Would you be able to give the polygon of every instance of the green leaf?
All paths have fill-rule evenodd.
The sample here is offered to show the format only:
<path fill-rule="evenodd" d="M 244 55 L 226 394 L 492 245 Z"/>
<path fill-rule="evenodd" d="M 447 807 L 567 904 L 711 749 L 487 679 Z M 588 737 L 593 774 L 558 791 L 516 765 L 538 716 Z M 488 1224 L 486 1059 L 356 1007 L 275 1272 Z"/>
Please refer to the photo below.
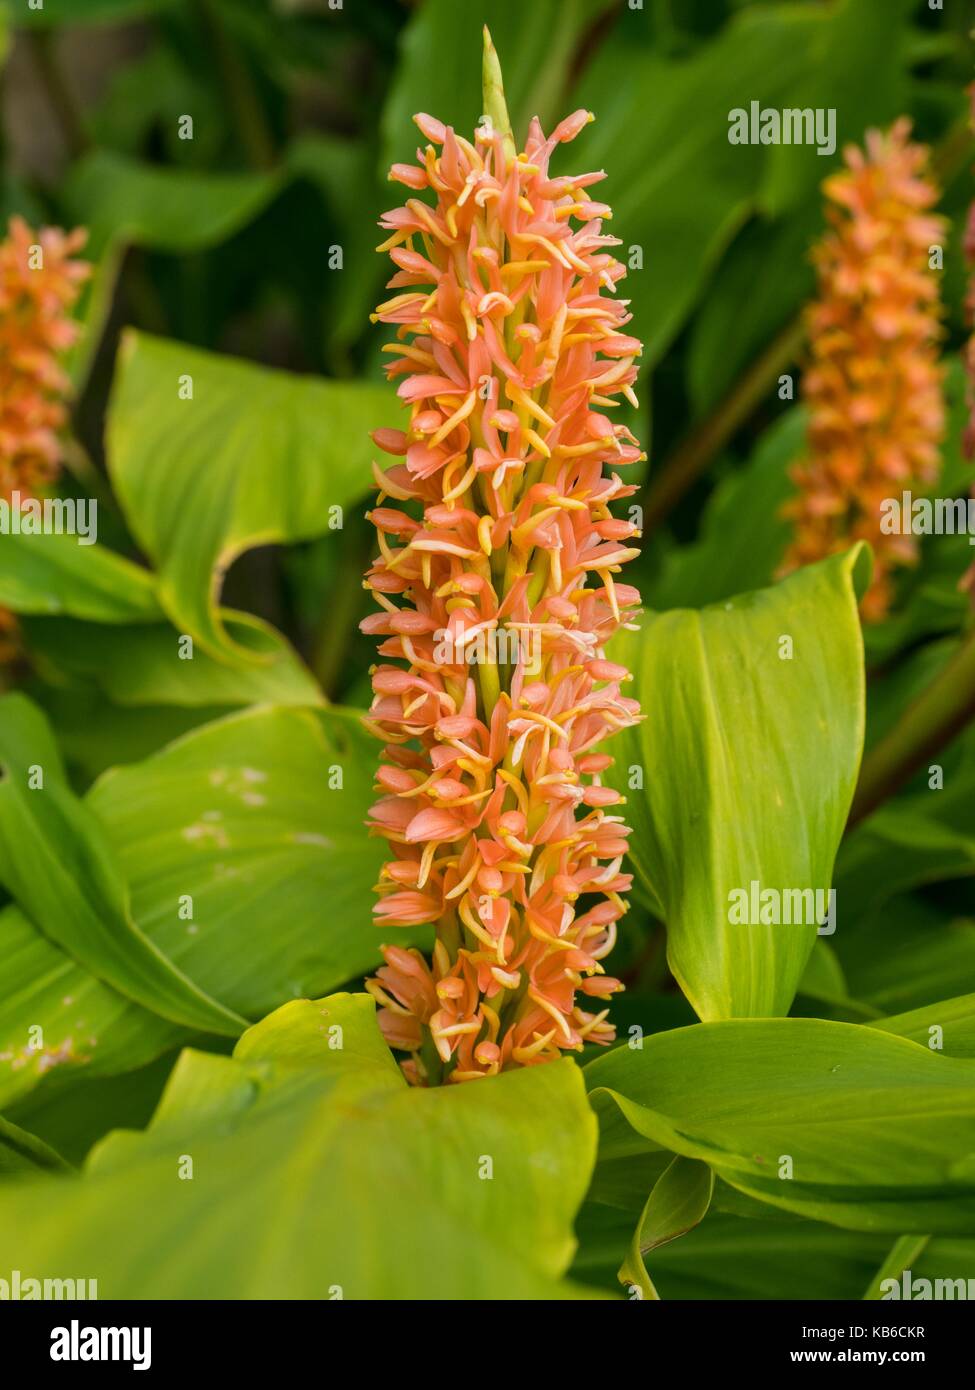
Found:
<path fill-rule="evenodd" d="M 975 992 L 965 995 L 947 999 L 910 1011 L 872 1022 L 870 1026 L 906 1038 L 934 1051 L 942 1051 L 948 1056 L 975 1058 Z"/>
<path fill-rule="evenodd" d="M 403 1299 L 554 1298 L 586 1296 L 560 1280 L 574 1250 L 572 1220 L 584 1194 L 595 1152 L 595 1127 L 577 1065 L 570 1059 L 469 1085 L 427 1090 L 410 1090 L 383 1054 L 370 998 L 340 995 L 296 1007 L 244 1037 L 233 1060 L 185 1053 L 146 1134 L 110 1137 L 94 1154 L 83 1177 L 20 1182 L 16 1195 L 0 1189 L 0 1255 L 15 1268 L 79 1267 L 98 1280 L 99 1297 L 166 1297 Z M 341 1026 L 351 1054 L 328 1046 L 335 1024 Z M 179 1177 L 183 1155 L 193 1158 L 192 1180 Z M 300 1035 L 294 1046 L 286 1036 L 293 1025 Z M 244 1210 L 247 1220 L 226 1218 Z"/>
<path fill-rule="evenodd" d="M 643 888 L 667 924 L 669 966 L 701 1019 L 780 1014 L 788 1011 L 817 933 L 814 925 L 739 924 L 731 919 L 735 893 L 767 890 L 827 892 L 856 779 L 863 734 L 864 683 L 857 597 L 865 550 L 861 548 L 801 571 L 778 586 L 695 612 L 678 610 L 649 616 L 636 633 L 624 633 L 613 643 L 613 657 L 630 667 L 646 718 L 615 741 L 615 784 L 626 793 L 633 768 L 642 769 L 643 793 L 628 793 L 628 815 L 633 828 L 630 859 Z M 792 640 L 791 658 L 782 659 L 784 637 Z"/>
<path fill-rule="evenodd" d="M 150 573 L 102 546 L 80 546 L 76 537 L 63 534 L 13 535 L 1 534 L 0 539 L 0 604 L 20 614 L 63 615 L 98 623 L 125 624 L 157 622 L 162 615 Z"/>
<path fill-rule="evenodd" d="M 109 467 L 115 489 L 132 530 L 158 570 L 158 598 L 174 623 L 216 656 L 229 651 L 244 659 L 255 655 L 229 638 L 216 606 L 222 575 L 234 558 L 253 546 L 307 539 L 328 532 L 338 515 L 331 509 L 348 506 L 370 489 L 373 448 L 367 433 L 390 417 L 391 392 L 365 383 L 338 383 L 295 376 L 129 331 L 121 348 L 108 425 Z M 180 379 L 192 377 L 192 399 L 179 399 Z"/>
<path fill-rule="evenodd" d="M 623 1139 L 619 1126 L 623 1118 L 637 1133 L 674 1152 L 709 1163 L 719 1177 L 751 1197 L 791 1212 L 855 1230 L 956 1235 L 975 1235 L 975 1062 L 941 1055 L 869 1026 L 795 1018 L 710 1023 L 645 1038 L 642 1050 L 620 1048 L 588 1064 L 584 1075 L 600 1119 L 606 1115 L 608 1152 Z"/>
<path fill-rule="evenodd" d="M 0 915 L 0 1106 L 22 1103 L 41 1086 L 51 1094 L 83 1077 L 86 1082 L 141 1068 L 188 1038 L 186 1029 L 142 1008 L 92 974 L 36 928 L 19 909 L 7 907 Z"/>
<path fill-rule="evenodd" d="M 146 938 L 200 986 L 247 1018 L 259 1018 L 295 996 L 318 995 L 362 975 L 379 963 L 380 935 L 371 920 L 372 889 L 383 860 L 382 846 L 362 828 L 371 805 L 376 744 L 352 713 L 275 708 L 249 710 L 197 729 L 142 763 L 108 772 L 87 795 L 87 804 L 101 822 L 130 888 L 132 915 Z M 50 1067 L 67 1076 L 79 1065 L 92 1074 L 107 1075 L 143 1066 L 172 1046 L 189 1041 L 188 1033 L 146 1013 L 100 983 L 32 928 L 19 913 L 0 914 L 0 1105 L 30 1090 Z M 28 1051 L 30 1026 L 42 1024 L 47 1047 L 43 1057 Z M 405 943 L 426 939 L 422 928 L 397 937 Z"/>
<path fill-rule="evenodd" d="M 295 1001 L 280 1008 L 245 1033 L 236 1046 L 233 1056 L 241 1062 L 271 1061 L 279 1068 L 313 1068 L 323 1074 L 363 1072 L 369 1076 L 373 1084 L 400 1089 L 403 1075 L 376 1026 L 374 1009 L 369 1006 L 370 996 L 341 993 L 314 1004 L 307 1000 Z"/>
<path fill-rule="evenodd" d="M 117 766 L 142 762 L 168 744 L 201 726 L 232 713 L 228 707 L 161 705 L 123 706 L 114 704 L 93 686 L 34 684 L 30 691 L 58 732 L 58 739 L 72 783 L 80 790 L 85 791 L 105 772 Z"/>
<path fill-rule="evenodd" d="M 202 650 L 194 650 L 190 659 L 180 654 L 181 636 L 169 624 L 99 627 L 66 619 L 31 619 L 22 625 L 33 656 L 42 657 L 47 669 L 78 682 L 93 683 L 118 705 L 170 704 L 193 707 L 232 706 L 266 703 L 310 706 L 323 704 L 321 689 L 284 637 L 270 625 L 249 614 L 223 610 L 220 615 L 235 645 L 259 654 L 262 664 L 218 661 Z"/>
<path fill-rule="evenodd" d="M 363 826 L 371 803 L 376 744 L 355 715 L 280 708 L 248 710 L 194 731 L 141 765 L 109 771 L 88 795 L 90 804 L 107 829 L 130 884 L 135 919 L 174 960 L 185 960 L 194 977 L 249 1018 L 261 1017 L 290 997 L 320 993 L 362 973 L 377 963 L 381 937 L 371 921 L 372 892 L 383 858 L 383 847 Z M 193 920 L 181 919 L 176 909 L 182 894 L 192 897 Z"/>
<path fill-rule="evenodd" d="M 659 1296 L 647 1272 L 643 1257 L 650 1251 L 685 1234 L 700 1222 L 708 1211 L 714 1188 L 714 1175 L 707 1164 L 677 1156 L 655 1183 L 641 1215 L 626 1258 L 621 1266 L 618 1278 L 623 1285 L 640 1289 L 642 1297 L 654 1299 Z"/>
<path fill-rule="evenodd" d="M 96 274 L 81 300 L 79 314 L 84 324 L 84 335 L 69 357 L 69 370 L 78 390 L 93 368 L 96 351 L 106 332 L 127 248 L 134 245 L 177 255 L 201 251 L 223 243 L 257 217 L 287 185 L 287 172 L 234 174 L 195 171 L 151 165 L 108 150 L 97 149 L 80 159 L 68 175 L 63 192 L 65 221 L 89 228 L 86 255 L 98 264 Z"/>
<path fill-rule="evenodd" d="M 126 884 L 100 823 L 67 787 L 56 746 L 44 718 L 24 697 L 14 694 L 0 699 L 0 880 L 36 925 L 91 972 L 146 1008 L 192 1028 L 236 1036 L 245 1021 L 194 984 L 136 926 L 130 916 Z"/>
<path fill-rule="evenodd" d="M 19 1175 L 39 1169 L 64 1169 L 68 1166 L 58 1154 L 40 1139 L 6 1120 L 0 1115 L 0 1180 L 12 1173 Z"/>
<path fill-rule="evenodd" d="M 653 1255 L 654 1282 L 662 1300 L 714 1300 L 859 1299 L 890 1244 L 890 1237 L 852 1232 L 766 1210 L 773 1219 L 755 1219 L 717 1212 L 713 1207 L 705 1220 L 679 1240 L 658 1248 Z M 620 1257 L 632 1233 L 632 1214 L 587 1201 L 576 1225 L 581 1246 L 571 1271 L 573 1277 L 606 1290 L 614 1288 Z"/>
<path fill-rule="evenodd" d="M 63 193 L 67 219 L 89 228 L 88 256 L 100 256 L 106 249 L 135 244 L 177 254 L 197 251 L 219 244 L 252 220 L 277 195 L 282 185 L 283 175 L 254 173 L 234 174 L 190 171 L 146 164 L 106 150 L 97 150 L 85 156 L 71 171 Z"/>

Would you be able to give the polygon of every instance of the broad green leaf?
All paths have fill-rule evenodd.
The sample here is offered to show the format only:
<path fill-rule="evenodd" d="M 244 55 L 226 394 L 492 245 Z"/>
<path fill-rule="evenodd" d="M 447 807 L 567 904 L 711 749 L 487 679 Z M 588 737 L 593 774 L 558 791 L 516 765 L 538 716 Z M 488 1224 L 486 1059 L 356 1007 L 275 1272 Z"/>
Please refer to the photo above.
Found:
<path fill-rule="evenodd" d="M 96 626 L 67 619 L 33 619 L 24 624 L 26 638 L 34 657 L 42 656 L 46 669 L 76 681 L 95 684 L 118 705 L 172 704 L 187 706 L 235 706 L 263 703 L 311 706 L 324 702 L 319 686 L 284 637 L 268 624 L 248 614 L 223 610 L 220 616 L 236 646 L 249 649 L 261 657 L 261 663 L 217 661 L 201 648 L 186 657 L 180 633 L 167 624 L 132 626 Z"/>
<path fill-rule="evenodd" d="M 98 264 L 96 274 L 80 300 L 79 313 L 85 329 L 82 339 L 69 356 L 69 370 L 79 389 L 92 369 L 95 354 L 107 326 L 127 249 L 133 245 L 178 255 L 201 251 L 223 243 L 265 210 L 287 184 L 286 173 L 220 173 L 195 171 L 151 165 L 105 149 L 94 149 L 72 168 L 63 190 L 64 220 L 90 229 L 85 255 Z"/>
<path fill-rule="evenodd" d="M 109 465 L 114 487 L 132 530 L 157 569 L 159 599 L 174 623 L 214 654 L 233 652 L 241 659 L 255 655 L 231 641 L 219 616 L 217 601 L 223 573 L 235 557 L 253 546 L 306 539 L 328 532 L 341 517 L 335 509 L 348 506 L 370 489 L 373 448 L 367 432 L 389 419 L 393 398 L 389 390 L 361 383 L 340 383 L 295 376 L 129 331 L 122 344 L 107 428 Z M 180 399 L 180 380 L 192 378 L 192 399 Z"/>
<path fill-rule="evenodd" d="M 97 978 L 40 932 L 20 910 L 10 906 L 0 912 L 0 1107 L 23 1102 L 41 1087 L 53 1096 L 84 1082 L 142 1068 L 189 1037 L 186 1029 L 134 1004 L 131 1000 Z"/>
<path fill-rule="evenodd" d="M 110 771 L 88 792 L 87 803 L 100 820 L 129 884 L 133 916 L 139 928 L 180 970 L 246 1018 L 259 1018 L 291 998 L 319 995 L 371 970 L 379 961 L 380 934 L 371 921 L 372 890 L 383 859 L 382 846 L 363 830 L 372 792 L 376 745 L 353 714 L 280 709 L 250 709 L 194 731 L 142 763 Z M 97 981 L 14 913 L 0 915 L 0 1106 L 30 1090 L 52 1068 L 67 1078 L 83 1067 L 86 1074 L 107 1075 L 141 1067 L 173 1046 L 190 1041 L 190 1034 L 146 1013 Z M 42 1024 L 47 1052 L 43 1058 L 28 1051 L 30 1026 Z M 425 939 L 422 930 L 402 933 L 402 943 Z"/>
<path fill-rule="evenodd" d="M 719 1212 L 713 1208 L 704 1221 L 680 1239 L 658 1248 L 653 1254 L 654 1283 L 661 1299 L 719 1300 L 858 1299 L 889 1248 L 891 1237 L 844 1231 L 824 1224 L 765 1211 L 775 1219 L 752 1219 Z M 576 1224 L 580 1246 L 570 1274 L 586 1284 L 608 1290 L 618 1287 L 616 1276 L 621 1256 L 632 1234 L 633 1213 L 587 1201 Z"/>
<path fill-rule="evenodd" d="M 12 1173 L 20 1175 L 41 1169 L 63 1169 L 67 1166 L 58 1154 L 40 1139 L 0 1116 L 0 1180 Z"/>
<path fill-rule="evenodd" d="M 623 1285 L 638 1288 L 644 1298 L 660 1298 L 647 1272 L 643 1257 L 649 1252 L 685 1234 L 700 1222 L 708 1211 L 714 1188 L 714 1174 L 707 1164 L 677 1155 L 655 1183 L 641 1215 L 628 1252 L 619 1272 L 619 1280 Z"/>
<path fill-rule="evenodd" d="M 252 1106 L 258 1095 L 258 1082 L 247 1070 L 236 1065 L 232 1058 L 217 1054 L 185 1049 L 180 1054 L 146 1131 L 142 1132 L 125 1129 L 112 1132 L 94 1147 L 86 1163 L 87 1172 L 102 1174 L 119 1170 L 149 1151 L 172 1152 L 174 1144 L 181 1149 L 191 1144 L 202 1128 L 225 1127 Z"/>
<path fill-rule="evenodd" d="M 377 962 L 381 937 L 371 921 L 372 892 L 383 858 L 383 846 L 362 825 L 371 804 L 376 745 L 355 716 L 278 708 L 246 711 L 195 731 L 141 765 L 117 769 L 101 779 L 89 795 L 90 805 L 105 824 L 130 885 L 135 919 L 160 947 L 198 980 L 249 1018 L 260 1018 L 288 998 L 318 994 L 368 970 Z M 180 898 L 192 898 L 192 919 L 179 916 Z"/>
<path fill-rule="evenodd" d="M 780 1215 L 772 1219 L 747 1219 L 715 1211 L 715 1204 L 706 1219 L 686 1236 L 654 1251 L 654 1279 L 662 1299 L 709 1300 L 855 1300 L 863 1297 L 891 1249 L 891 1236 L 842 1231 L 821 1223 Z M 571 1271 L 574 1278 L 610 1291 L 615 1285 L 617 1265 L 631 1233 L 632 1215 L 587 1201 L 576 1225 L 581 1245 Z M 925 1245 L 910 1267 L 915 1278 L 975 1278 L 975 1239 L 907 1237 Z"/>
<path fill-rule="evenodd" d="M 872 1021 L 870 1026 L 908 1039 L 937 1052 L 943 1051 L 946 1055 L 971 1058 L 975 1057 L 975 993 L 946 999 L 930 1005 L 886 1018 Z"/>
<path fill-rule="evenodd" d="M 197 251 L 220 243 L 250 221 L 280 192 L 283 176 L 258 173 L 234 174 L 192 171 L 146 164 L 106 150 L 97 150 L 84 157 L 72 170 L 64 190 L 66 217 L 89 228 L 88 256 L 98 256 L 107 248 L 135 244 L 173 253 Z"/>
<path fill-rule="evenodd" d="M 574 1251 L 572 1222 L 585 1190 L 595 1151 L 595 1126 L 578 1067 L 570 1059 L 466 1086 L 411 1091 L 380 1054 L 374 1006 L 369 997 L 340 995 L 289 1012 L 302 1037 L 293 1048 L 286 1039 L 288 1020 L 271 1020 L 261 1036 L 246 1035 L 234 1060 L 188 1054 L 178 1069 L 146 1134 L 110 1137 L 95 1153 L 83 1178 L 22 1180 L 15 1196 L 0 1189 L 0 1259 L 18 1268 L 82 1267 L 99 1282 L 99 1297 L 165 1297 L 401 1299 L 560 1298 L 586 1295 L 559 1281 Z M 356 1049 L 347 1069 L 323 1032 L 317 1058 L 307 1028 L 313 1007 L 325 1028 L 340 1024 Z M 358 1049 L 366 1025 L 373 1030 L 374 1062 Z M 180 1181 L 181 1154 L 193 1158 L 192 1181 Z"/>
<path fill-rule="evenodd" d="M 807 1217 L 856 1230 L 955 1235 L 975 1235 L 975 1061 L 944 1056 L 869 1026 L 795 1018 L 734 1021 L 698 1025 L 644 1039 L 642 1051 L 622 1047 L 590 1063 L 584 1070 L 591 1097 L 601 1119 L 609 1107 L 607 1137 L 612 1145 L 623 1117 L 637 1133 L 674 1152 L 709 1163 L 719 1177 L 751 1197 Z"/>
<path fill-rule="evenodd" d="M 234 712 L 230 707 L 218 706 L 143 705 L 123 706 L 112 703 L 96 687 L 88 686 L 33 683 L 31 693 L 58 731 L 58 739 L 72 784 L 84 792 L 102 775 L 113 767 L 142 762 L 165 746 L 195 729 Z"/>
<path fill-rule="evenodd" d="M 63 615 L 97 623 L 128 624 L 157 622 L 163 614 L 155 595 L 153 579 L 149 572 L 100 545 L 81 546 L 75 536 L 51 534 L 28 535 L 0 535 L 0 604 L 20 614 Z"/>
<path fill-rule="evenodd" d="M 245 1021 L 198 987 L 131 920 L 126 882 L 99 819 L 74 796 L 65 780 L 57 749 L 45 720 L 31 703 L 18 694 L 0 699 L 0 880 L 36 926 L 96 976 L 152 1011 L 191 1028 L 236 1036 Z"/>
<path fill-rule="evenodd" d="M 323 1074 L 341 1074 L 346 1076 L 358 1071 L 369 1075 L 372 1083 L 397 1088 L 402 1085 L 402 1074 L 376 1025 L 370 996 L 339 993 L 321 1001 L 300 1000 L 284 1005 L 245 1033 L 235 1046 L 234 1057 L 241 1062 L 271 1061 L 278 1068 L 311 1068 Z"/>
<path fill-rule="evenodd" d="M 530 8 L 516 0 L 488 0 L 477 6 L 457 4 L 455 0 L 429 0 L 417 12 L 403 34 L 400 63 L 381 118 L 385 141 L 383 174 L 391 163 L 413 160 L 419 137 L 412 118 L 415 113 L 428 112 L 469 137 L 482 114 L 482 26 L 487 23 L 500 58 L 507 102 L 517 143 L 522 149 L 530 119 L 537 114 L 548 130 L 572 109 L 564 91 L 577 50 L 586 35 L 611 5 L 611 0 L 534 0 Z"/>
<path fill-rule="evenodd" d="M 826 894 L 853 792 L 863 736 L 864 682 L 856 592 L 866 551 L 861 546 L 846 555 L 806 568 L 775 587 L 694 612 L 678 610 L 648 616 L 637 631 L 614 640 L 612 655 L 631 669 L 646 718 L 615 741 L 615 784 L 627 794 L 632 834 L 629 857 L 643 888 L 667 924 L 669 966 L 701 1019 L 782 1014 L 788 1011 L 816 936 L 816 924 L 785 925 L 756 921 L 739 925 L 735 894 L 746 893 L 750 918 L 752 890 Z M 642 773 L 642 790 L 629 790 L 638 771 Z"/>

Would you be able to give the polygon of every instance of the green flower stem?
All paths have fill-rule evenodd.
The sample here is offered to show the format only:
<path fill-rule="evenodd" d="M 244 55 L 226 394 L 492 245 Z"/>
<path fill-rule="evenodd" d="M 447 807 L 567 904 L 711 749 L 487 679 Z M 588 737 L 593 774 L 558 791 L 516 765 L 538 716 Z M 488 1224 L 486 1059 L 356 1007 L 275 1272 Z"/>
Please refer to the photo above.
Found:
<path fill-rule="evenodd" d="M 848 829 L 869 815 L 901 787 L 939 750 L 947 745 L 975 715 L 975 632 L 973 628 L 949 663 L 904 712 L 896 725 L 872 750 L 864 760 L 848 823 Z"/>

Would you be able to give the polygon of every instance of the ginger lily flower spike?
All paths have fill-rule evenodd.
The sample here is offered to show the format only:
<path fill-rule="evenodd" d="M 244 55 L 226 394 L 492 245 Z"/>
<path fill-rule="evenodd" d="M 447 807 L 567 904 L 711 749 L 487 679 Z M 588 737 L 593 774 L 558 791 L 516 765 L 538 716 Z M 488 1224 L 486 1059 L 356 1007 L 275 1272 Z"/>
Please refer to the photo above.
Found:
<path fill-rule="evenodd" d="M 901 117 L 887 133 L 868 131 L 865 152 L 852 145 L 845 152 L 846 168 L 825 180 L 829 228 L 814 252 L 819 292 L 807 315 L 811 361 L 803 381 L 810 412 L 808 455 L 791 470 L 798 492 L 782 512 L 795 523 L 794 537 L 782 565 L 783 573 L 867 539 L 874 551 L 873 581 L 860 607 L 865 621 L 879 621 L 887 615 L 894 593 L 893 575 L 898 568 L 917 563 L 917 539 L 885 530 L 883 504 L 908 489 L 922 491 L 937 482 L 945 417 L 939 349 L 941 311 L 938 281 L 928 267 L 930 247 L 945 242 L 946 220 L 931 211 L 939 196 L 928 170 L 928 148 L 910 141 L 910 121 Z"/>
<path fill-rule="evenodd" d="M 26 498 L 56 478 L 62 455 L 58 434 L 68 419 L 64 400 L 70 385 L 59 363 L 59 356 L 76 341 L 79 330 L 68 316 L 91 267 L 73 256 L 86 240 L 86 232 L 80 228 L 67 234 L 55 228 L 45 228 L 38 234 L 17 216 L 10 218 L 8 238 L 0 244 L 0 498 L 9 501 L 14 491 Z"/>
<path fill-rule="evenodd" d="M 413 197 L 383 218 L 396 293 L 373 317 L 398 329 L 387 371 L 410 415 L 404 431 L 376 430 L 376 445 L 404 461 L 376 474 L 379 557 L 365 581 L 382 607 L 362 627 L 381 639 L 369 725 L 386 743 L 369 827 L 389 841 L 393 857 L 383 870 L 375 916 L 384 927 L 436 926 L 432 963 L 419 950 L 385 945 L 385 964 L 366 986 L 381 1005 L 379 1020 L 389 1045 L 409 1053 L 403 1071 L 417 1085 L 479 1078 L 614 1039 L 603 1002 L 622 985 L 603 971 L 632 878 L 620 871 L 629 833 L 618 811 L 623 798 L 600 780 L 612 759 L 594 747 L 640 717 L 637 702 L 621 693 L 629 673 L 603 655 L 607 641 L 640 603 L 636 589 L 613 579 L 635 551 L 636 526 L 611 514 L 610 505 L 636 492 L 615 470 L 645 458 L 631 432 L 608 415 L 622 395 L 633 403 L 640 342 L 625 333 L 627 302 L 610 297 L 626 270 L 606 249 L 620 243 L 600 230 L 611 210 L 587 191 L 604 173 L 549 177 L 550 156 L 594 119 L 581 109 L 561 122 L 547 140 L 533 119 L 524 153 L 515 153 L 497 56 L 485 29 L 484 116 L 472 143 L 427 114 L 414 117 L 428 143 L 415 165 L 395 165 L 389 176 L 437 203 Z"/>
<path fill-rule="evenodd" d="M 91 271 L 87 263 L 73 258 L 87 238 L 83 228 L 67 234 L 53 227 L 35 233 L 20 217 L 11 217 L 7 238 L 0 242 L 0 501 L 14 506 L 57 478 L 63 454 L 59 434 L 68 419 L 64 401 L 70 386 L 58 357 L 75 342 L 79 330 L 69 316 L 83 282 Z M 19 629 L 14 615 L 0 608 L 0 666 L 9 665 L 19 654 Z"/>

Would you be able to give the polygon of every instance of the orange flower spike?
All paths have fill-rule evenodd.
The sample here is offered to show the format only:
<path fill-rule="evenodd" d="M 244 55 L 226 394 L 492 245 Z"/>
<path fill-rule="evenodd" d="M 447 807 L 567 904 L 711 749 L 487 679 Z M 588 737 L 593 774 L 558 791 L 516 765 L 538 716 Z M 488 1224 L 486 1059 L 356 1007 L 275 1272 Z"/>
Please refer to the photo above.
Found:
<path fill-rule="evenodd" d="M 975 201 L 969 206 L 964 244 L 965 261 L 970 273 L 965 304 L 967 324 L 973 329 L 965 348 L 964 359 L 967 376 L 967 401 L 969 417 L 964 437 L 964 447 L 967 458 L 975 458 Z M 971 110 L 971 127 L 975 132 L 975 82 L 968 88 Z"/>
<path fill-rule="evenodd" d="M 892 572 L 917 561 L 914 538 L 881 531 L 881 502 L 906 490 L 929 487 L 937 480 L 945 418 L 938 350 L 941 312 L 937 279 L 928 269 L 930 246 L 945 242 L 947 222 L 930 212 L 939 194 L 928 173 L 928 149 L 909 140 L 910 121 L 901 117 L 887 134 L 868 131 L 865 152 L 852 146 L 845 151 L 846 169 L 825 180 L 829 229 L 813 253 L 819 293 L 807 312 L 810 360 L 802 383 L 810 412 L 807 455 L 791 472 L 799 492 L 783 511 L 796 525 L 781 573 L 847 548 L 857 540 L 869 540 L 875 554 L 874 579 L 861 605 L 864 619 L 875 622 L 886 614 L 892 597 Z"/>
<path fill-rule="evenodd" d="M 404 205 L 381 219 L 396 272 L 374 320 L 396 326 L 387 371 L 410 415 L 402 430 L 377 430 L 373 440 L 396 461 L 377 476 L 379 556 L 366 578 L 381 607 L 361 625 L 380 640 L 368 726 L 386 742 L 370 827 L 388 840 L 393 857 L 382 872 L 376 916 L 384 926 L 434 925 L 437 939 L 429 965 L 419 952 L 384 946 L 385 965 L 366 986 L 380 1004 L 379 1022 L 390 1045 L 410 1054 L 403 1071 L 416 1084 L 476 1079 L 613 1040 L 605 1003 L 622 986 L 603 970 L 632 879 L 620 870 L 628 832 L 619 812 L 624 798 L 601 782 L 612 759 L 593 748 L 640 717 L 637 703 L 624 694 L 627 670 L 605 659 L 605 644 L 638 610 L 639 593 L 615 577 L 635 554 L 636 528 L 609 509 L 638 490 L 624 481 L 623 469 L 645 457 L 628 429 L 610 418 L 621 397 L 633 402 L 640 343 L 625 332 L 628 305 L 612 296 L 626 269 L 608 252 L 618 242 L 601 231 L 610 209 L 587 194 L 603 173 L 549 178 L 549 159 L 593 118 L 582 110 L 562 121 L 548 139 L 533 120 L 524 152 L 517 152 L 506 109 L 497 56 L 485 29 L 484 120 L 470 142 L 425 113 L 414 118 L 427 143 L 415 165 L 394 165 L 390 175 L 411 193 Z"/>
<path fill-rule="evenodd" d="M 965 260 L 969 275 L 965 304 L 965 316 L 967 324 L 972 330 L 963 351 L 963 359 L 966 375 L 966 400 L 968 419 L 962 440 L 963 452 L 968 459 L 975 459 L 975 200 L 969 205 L 963 248 Z M 959 582 L 959 591 L 966 592 L 975 605 L 975 562 L 966 571 Z M 975 132 L 975 82 L 968 87 L 971 129 Z M 971 490 L 975 497 L 975 485 Z"/>
<path fill-rule="evenodd" d="M 25 500 L 56 478 L 62 456 L 58 435 L 67 420 L 64 399 L 70 386 L 59 365 L 59 357 L 75 340 L 77 329 L 68 316 L 90 267 L 72 256 L 84 243 L 87 234 L 81 229 L 68 234 L 49 227 L 36 234 L 20 217 L 11 217 L 7 238 L 0 243 L 0 499 L 11 504 L 16 493 Z M 14 615 L 0 609 L 0 666 L 12 664 L 20 654 L 19 631 Z"/>
<path fill-rule="evenodd" d="M 0 497 L 9 501 L 14 491 L 26 498 L 56 478 L 62 457 L 58 436 L 66 421 L 64 399 L 70 386 L 59 364 L 59 356 L 76 341 L 78 330 L 69 315 L 91 267 L 73 257 L 87 239 L 81 228 L 67 234 L 50 227 L 35 233 L 19 216 L 10 218 L 8 238 L 0 244 Z"/>

